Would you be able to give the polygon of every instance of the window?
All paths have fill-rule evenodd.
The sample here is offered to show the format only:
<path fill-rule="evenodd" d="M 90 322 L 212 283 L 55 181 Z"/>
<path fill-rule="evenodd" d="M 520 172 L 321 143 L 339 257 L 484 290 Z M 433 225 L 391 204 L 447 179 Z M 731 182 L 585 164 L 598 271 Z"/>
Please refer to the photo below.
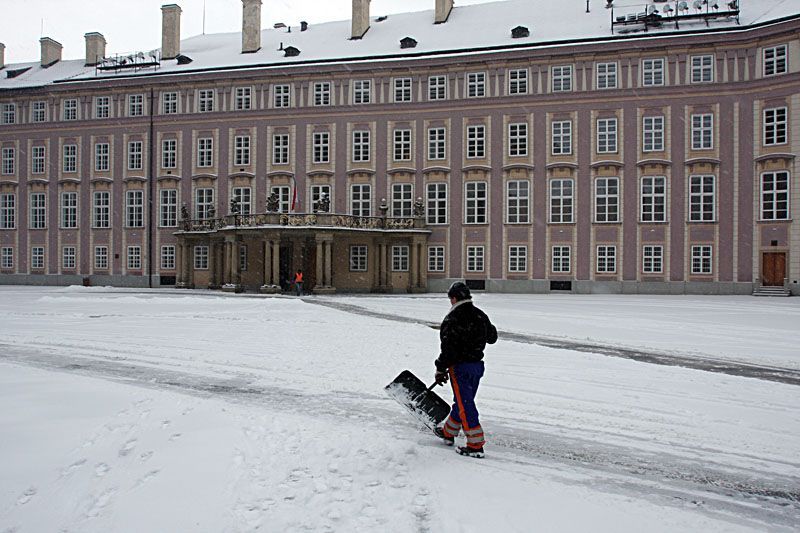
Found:
<path fill-rule="evenodd" d="M 641 179 L 641 222 L 666 222 L 666 178 L 661 176 L 656 177 L 650 176 L 646 176 Z"/>
<path fill-rule="evenodd" d="M 572 121 L 554 121 L 552 124 L 552 155 L 570 155 L 572 152 L 571 146 L 572 136 L 571 132 L 572 128 Z"/>
<path fill-rule="evenodd" d="M 62 249 L 62 269 L 67 270 L 74 270 L 76 267 L 76 248 L 73 246 L 64 246 Z"/>
<path fill-rule="evenodd" d="M 178 223 L 177 215 L 178 211 L 177 204 L 178 189 L 161 189 L 159 195 L 159 227 L 177 227 Z"/>
<path fill-rule="evenodd" d="M 47 103 L 43 101 L 35 101 L 32 105 L 32 122 L 36 123 L 45 122 L 47 119 Z"/>
<path fill-rule="evenodd" d="M 143 170 L 143 141 L 128 141 L 128 170 Z"/>
<path fill-rule="evenodd" d="M 177 167 L 177 139 L 168 139 L 162 141 L 162 168 L 166 169 L 175 168 Z"/>
<path fill-rule="evenodd" d="M 787 45 L 779 45 L 779 46 L 764 48 L 763 53 L 763 72 L 764 76 L 769 76 L 787 73 Z"/>
<path fill-rule="evenodd" d="M 368 260 L 368 250 L 366 245 L 350 245 L 350 271 L 363 272 L 367 272 Z"/>
<path fill-rule="evenodd" d="M 31 165 L 31 174 L 45 174 L 46 154 L 46 148 L 43 146 L 32 146 Z"/>
<path fill-rule="evenodd" d="M 401 245 L 403 246 L 392 246 L 392 271 L 409 271 L 409 246 Z"/>
<path fill-rule="evenodd" d="M 278 198 L 279 202 L 278 207 L 278 211 L 284 213 L 289 213 L 291 206 L 290 196 L 291 190 L 289 186 L 272 186 L 270 192 L 276 194 Z"/>
<path fill-rule="evenodd" d="M 394 157 L 394 161 L 411 161 L 411 129 L 394 129 L 394 144 L 393 149 Z"/>
<path fill-rule="evenodd" d="M 608 118 L 606 119 L 597 119 L 597 153 L 617 153 L 617 118 Z"/>
<path fill-rule="evenodd" d="M 9 247 L 2 247 L 0 250 L 0 268 L 5 269 L 12 269 L 14 264 L 13 259 L 13 248 Z"/>
<path fill-rule="evenodd" d="M 198 138 L 197 167 L 204 168 L 208 168 L 213 166 L 213 138 Z"/>
<path fill-rule="evenodd" d="M 703 245 L 701 246 L 692 246 L 691 251 L 692 263 L 691 270 L 692 274 L 712 274 L 712 246 L 708 245 Z"/>
<path fill-rule="evenodd" d="M 467 131 L 467 159 L 481 159 L 486 157 L 485 144 L 486 128 L 482 125 L 478 125 L 474 126 L 468 126 Z"/>
<path fill-rule="evenodd" d="M 467 246 L 467 268 L 467 272 L 484 272 L 484 263 L 485 251 L 484 246 Z"/>
<path fill-rule="evenodd" d="M 664 151 L 664 117 L 662 116 L 643 117 L 643 152 Z"/>
<path fill-rule="evenodd" d="M 353 83 L 353 104 L 369 104 L 371 101 L 371 80 L 355 80 Z"/>
<path fill-rule="evenodd" d="M 244 136 L 235 136 L 235 153 L 234 162 L 235 166 L 246 166 L 250 165 L 250 135 Z"/>
<path fill-rule="evenodd" d="M 392 202 L 391 209 L 392 217 L 397 218 L 408 217 L 412 216 L 413 195 L 412 188 L 412 184 L 408 183 L 398 183 L 392 185 Z"/>
<path fill-rule="evenodd" d="M 125 226 L 131 228 L 144 226 L 143 210 L 144 202 L 143 203 L 144 193 L 142 190 L 128 190 L 126 193 L 126 203 Z"/>
<path fill-rule="evenodd" d="M 552 246 L 552 267 L 551 269 L 553 273 L 567 273 L 571 271 L 570 258 L 570 246 Z"/>
<path fill-rule="evenodd" d="M 507 204 L 506 208 L 507 214 L 507 223 L 513 224 L 520 223 L 529 224 L 530 182 L 524 181 L 508 181 L 506 187 Z"/>
<path fill-rule="evenodd" d="M 110 228 L 110 191 L 94 191 L 93 196 L 92 221 L 92 227 L 94 228 L 101 229 Z"/>
<path fill-rule="evenodd" d="M 16 103 L 5 103 L 1 106 L 0 119 L 0 123 L 9 125 L 16 123 Z"/>
<path fill-rule="evenodd" d="M 275 134 L 273 137 L 273 165 L 289 165 L 289 134 Z"/>
<path fill-rule="evenodd" d="M 95 98 L 94 115 L 96 119 L 104 119 L 110 117 L 110 97 L 106 96 L 100 96 Z"/>
<path fill-rule="evenodd" d="M 435 183 L 428 183 L 426 187 L 426 196 L 427 200 L 426 219 L 427 224 L 447 224 L 447 183 L 441 182 Z"/>
<path fill-rule="evenodd" d="M 331 82 L 318 82 L 314 84 L 314 106 L 327 106 L 331 105 Z"/>
<path fill-rule="evenodd" d="M 412 78 L 396 78 L 394 81 L 394 102 L 412 102 Z"/>
<path fill-rule="evenodd" d="M 0 195 L 0 229 L 15 229 L 16 225 L 16 196 L 12 193 L 4 193 Z"/>
<path fill-rule="evenodd" d="M 473 181 L 465 183 L 465 224 L 483 224 L 487 223 L 487 210 L 488 206 L 487 197 L 487 183 L 482 181 L 478 182 Z"/>
<path fill-rule="evenodd" d="M 12 147 L 7 148 L 2 148 L 2 164 L 0 170 L 1 175 L 14 175 L 16 170 L 16 150 Z"/>
<path fill-rule="evenodd" d="M 691 120 L 692 150 L 704 150 L 713 149 L 713 114 L 692 114 Z"/>
<path fill-rule="evenodd" d="M 127 268 L 130 270 L 139 270 L 142 268 L 141 255 L 141 246 L 127 246 Z"/>
<path fill-rule="evenodd" d="M 251 109 L 252 93 L 252 87 L 237 87 L 235 90 L 235 100 L 234 109 L 238 111 L 249 110 Z"/>
<path fill-rule="evenodd" d="M 137 94 L 133 95 L 129 95 L 127 100 L 128 104 L 128 116 L 134 117 L 139 116 L 143 116 L 144 112 L 144 108 L 143 104 L 144 100 L 144 96 L 141 94 Z"/>
<path fill-rule="evenodd" d="M 65 145 L 62 147 L 63 152 L 63 166 L 62 168 L 64 173 L 72 173 L 77 172 L 77 146 L 73 144 Z"/>
<path fill-rule="evenodd" d="M 573 222 L 573 179 L 554 179 L 550 181 L 550 223 L 569 223 Z"/>
<path fill-rule="evenodd" d="M 247 245 L 239 245 L 239 266 L 240 272 L 246 272 L 248 264 L 248 249 Z"/>
<path fill-rule="evenodd" d="M 286 84 L 280 84 L 278 85 L 274 85 L 273 90 L 273 108 L 285 108 L 290 107 L 290 85 Z"/>
<path fill-rule="evenodd" d="M 508 268 L 509 272 L 523 272 L 527 271 L 527 246 L 509 246 L 508 251 Z"/>
<path fill-rule="evenodd" d="M 62 101 L 62 120 L 67 121 L 72 121 L 77 120 L 78 116 L 78 99 L 68 99 Z"/>
<path fill-rule="evenodd" d="M 447 99 L 447 77 L 443 75 L 438 75 L 428 77 L 428 100 L 443 100 Z"/>
<path fill-rule="evenodd" d="M 211 219 L 215 213 L 214 202 L 214 188 L 197 188 L 195 194 L 195 215 L 197 219 L 202 220 Z"/>
<path fill-rule="evenodd" d="M 44 247 L 32 247 L 31 252 L 31 268 L 37 270 L 44 270 L 44 254 L 45 250 Z"/>
<path fill-rule="evenodd" d="M 353 131 L 353 137 L 352 158 L 353 162 L 366 162 L 370 161 L 370 131 Z"/>
<path fill-rule="evenodd" d="M 713 222 L 715 219 L 715 176 L 709 175 L 703 176 L 690 176 L 689 181 L 689 220 L 692 222 Z"/>
<path fill-rule="evenodd" d="M 467 98 L 473 98 L 482 97 L 486 96 L 486 74 L 482 72 L 477 73 L 467 73 Z"/>
<path fill-rule="evenodd" d="M 366 217 L 371 216 L 371 186 L 367 184 L 355 184 L 351 186 L 351 214 L 354 216 L 359 216 Z"/>
<path fill-rule="evenodd" d="M 512 69 L 508 71 L 509 81 L 508 91 L 510 95 L 528 94 L 528 69 Z"/>
<path fill-rule="evenodd" d="M 445 246 L 428 246 L 428 271 L 433 272 L 445 272 Z"/>
<path fill-rule="evenodd" d="M 761 175 L 761 220 L 788 220 L 789 216 L 789 173 L 785 171 L 780 171 L 776 172 L 768 172 Z"/>
<path fill-rule="evenodd" d="M 330 134 L 327 132 L 318 132 L 313 134 L 313 164 L 324 164 L 329 163 L 330 145 Z"/>
<path fill-rule="evenodd" d="M 787 143 L 787 107 L 780 107 L 778 108 L 768 108 L 764 110 L 764 129 L 763 142 L 764 146 L 769 146 L 783 144 Z"/>
<path fill-rule="evenodd" d="M 573 75 L 573 69 L 572 65 L 567 65 L 565 66 L 552 66 L 551 71 L 552 85 L 551 83 L 552 92 L 565 92 L 572 91 L 573 87 L 572 83 Z"/>
<path fill-rule="evenodd" d="M 430 128 L 428 131 L 428 160 L 444 160 L 446 157 L 446 128 Z"/>
<path fill-rule="evenodd" d="M 615 177 L 604 177 L 595 179 L 595 222 L 601 223 L 610 222 L 619 222 L 619 180 Z"/>
<path fill-rule="evenodd" d="M 617 79 L 618 79 L 617 72 L 617 63 L 614 62 L 610 63 L 598 63 L 596 66 L 596 87 L 598 90 L 609 89 L 616 89 L 618 84 Z"/>
<path fill-rule="evenodd" d="M 597 246 L 596 267 L 596 271 L 599 273 L 616 273 L 616 246 L 603 245 Z"/>
<path fill-rule="evenodd" d="M 78 227 L 77 207 L 78 197 L 77 192 L 61 192 L 61 228 L 68 229 L 73 229 Z"/>
<path fill-rule="evenodd" d="M 30 194 L 30 229 L 46 229 L 46 193 L 36 192 Z"/>
<path fill-rule="evenodd" d="M 166 92 L 162 94 L 162 114 L 178 114 L 178 92 Z"/>
<path fill-rule="evenodd" d="M 642 61 L 642 86 L 660 86 L 664 85 L 664 58 L 660 59 L 646 59 Z"/>
<path fill-rule="evenodd" d="M 508 126 L 508 133 L 509 157 L 526 157 L 528 154 L 528 123 L 514 123 Z"/>
<path fill-rule="evenodd" d="M 252 189 L 249 187 L 236 187 L 232 189 L 232 198 L 238 205 L 240 215 L 249 215 L 252 211 Z"/>
<path fill-rule="evenodd" d="M 644 245 L 643 250 L 642 269 L 643 273 L 654 274 L 659 274 L 663 272 L 663 246 L 657 245 Z"/>
<path fill-rule="evenodd" d="M 100 172 L 108 172 L 110 168 L 110 147 L 109 143 L 95 143 L 95 171 Z"/>
<path fill-rule="evenodd" d="M 314 210 L 314 205 L 316 205 L 323 197 L 327 197 L 328 201 L 331 202 L 331 189 L 330 185 L 311 185 L 311 209 L 309 210 Z M 330 211 L 330 205 L 329 208 Z"/>
<path fill-rule="evenodd" d="M 96 246 L 94 250 L 94 268 L 97 270 L 104 270 L 108 269 L 108 246 Z"/>
<path fill-rule="evenodd" d="M 710 83 L 714 81 L 714 55 L 703 55 L 701 56 L 691 56 L 691 83 Z"/>
<path fill-rule="evenodd" d="M 207 112 L 214 112 L 214 107 L 215 93 L 213 89 L 203 89 L 198 91 L 198 111 L 202 113 Z"/>
<path fill-rule="evenodd" d="M 176 266 L 176 245 L 161 245 L 160 266 L 161 270 L 175 270 Z"/>

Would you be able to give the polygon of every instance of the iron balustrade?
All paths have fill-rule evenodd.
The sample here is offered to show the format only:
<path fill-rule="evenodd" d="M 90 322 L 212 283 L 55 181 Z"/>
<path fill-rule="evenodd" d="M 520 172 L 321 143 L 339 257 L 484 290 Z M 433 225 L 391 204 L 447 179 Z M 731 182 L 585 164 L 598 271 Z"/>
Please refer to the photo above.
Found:
<path fill-rule="evenodd" d="M 309 227 L 376 230 L 401 230 L 424 229 L 426 224 L 423 217 L 371 217 L 329 213 L 263 213 L 261 214 L 233 214 L 218 218 L 200 219 L 182 219 L 180 223 L 181 230 L 185 232 L 214 232 L 228 229 L 255 228 L 272 226 L 291 227 Z"/>

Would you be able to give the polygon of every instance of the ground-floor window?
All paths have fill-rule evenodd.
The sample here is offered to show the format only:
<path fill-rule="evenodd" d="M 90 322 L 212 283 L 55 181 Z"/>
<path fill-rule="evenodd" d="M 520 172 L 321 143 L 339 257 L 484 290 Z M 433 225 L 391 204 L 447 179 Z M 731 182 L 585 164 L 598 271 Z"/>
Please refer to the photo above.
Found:
<path fill-rule="evenodd" d="M 142 268 L 141 255 L 141 246 L 129 246 L 127 250 L 127 268 L 130 270 L 139 270 Z"/>
<path fill-rule="evenodd" d="M 31 250 L 31 268 L 39 270 L 44 269 L 44 247 L 33 247 Z"/>
<path fill-rule="evenodd" d="M 484 246 L 467 246 L 467 272 L 484 272 Z"/>
<path fill-rule="evenodd" d="M 658 273 L 659 274 L 663 272 L 663 246 L 657 245 L 645 245 L 643 248 L 642 269 L 643 273 L 654 274 Z"/>
<path fill-rule="evenodd" d="M 405 245 L 400 246 L 392 246 L 392 271 L 409 271 L 409 247 Z"/>
<path fill-rule="evenodd" d="M 509 272 L 525 272 L 527 269 L 527 246 L 510 246 L 509 249 L 509 267 L 508 265 Z"/>
<path fill-rule="evenodd" d="M 445 248 L 442 246 L 428 246 L 428 270 L 431 272 L 445 272 Z"/>
<path fill-rule="evenodd" d="M 3 247 L 0 251 L 0 268 L 7 269 L 13 268 L 13 248 L 9 247 Z"/>
<path fill-rule="evenodd" d="M 175 270 L 176 250 L 175 245 L 163 245 L 161 248 L 161 270 Z"/>
<path fill-rule="evenodd" d="M 597 247 L 597 263 L 596 267 L 598 273 L 616 273 L 616 246 L 601 245 Z"/>
<path fill-rule="evenodd" d="M 199 270 L 207 270 L 209 263 L 209 247 L 204 245 L 199 245 L 194 247 L 194 269 Z"/>
<path fill-rule="evenodd" d="M 108 246 L 96 246 L 94 252 L 95 250 L 95 259 L 94 263 L 97 270 L 104 270 L 108 269 Z"/>
<path fill-rule="evenodd" d="M 66 246 L 62 248 L 62 268 L 66 270 L 74 270 L 76 267 L 76 248 L 73 246 Z"/>
<path fill-rule="evenodd" d="M 708 245 L 702 245 L 700 246 L 692 246 L 691 253 L 692 261 L 691 274 L 712 274 L 712 246 Z"/>
<path fill-rule="evenodd" d="M 552 272 L 557 273 L 567 273 L 571 271 L 570 258 L 570 246 L 552 246 Z"/>
<path fill-rule="evenodd" d="M 364 272 L 367 271 L 367 264 L 368 257 L 367 246 L 363 245 L 352 245 L 350 248 L 350 271 Z"/>
<path fill-rule="evenodd" d="M 248 257 L 248 249 L 246 245 L 241 245 L 239 248 L 239 267 L 241 273 L 247 271 Z"/>

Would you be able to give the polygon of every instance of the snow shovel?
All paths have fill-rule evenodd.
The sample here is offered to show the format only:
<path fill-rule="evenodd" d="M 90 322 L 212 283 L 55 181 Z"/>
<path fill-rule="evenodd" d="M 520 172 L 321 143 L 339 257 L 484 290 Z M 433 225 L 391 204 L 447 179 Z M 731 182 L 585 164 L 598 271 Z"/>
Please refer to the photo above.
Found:
<path fill-rule="evenodd" d="M 449 405 L 431 389 L 438 383 L 434 383 L 429 387 L 411 372 L 405 369 L 390 383 L 385 388 L 387 394 L 403 406 L 418 420 L 431 430 L 443 422 L 449 415 L 451 409 Z"/>

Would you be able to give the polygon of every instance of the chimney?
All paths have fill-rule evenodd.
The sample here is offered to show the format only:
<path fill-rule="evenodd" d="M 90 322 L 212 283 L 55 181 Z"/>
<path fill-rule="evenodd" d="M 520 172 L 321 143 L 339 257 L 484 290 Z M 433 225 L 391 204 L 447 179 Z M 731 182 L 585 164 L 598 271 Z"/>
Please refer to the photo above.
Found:
<path fill-rule="evenodd" d="M 0 43 L 0 70 L 4 69 L 5 64 L 4 63 L 4 57 L 5 45 L 2 43 Z"/>
<path fill-rule="evenodd" d="M 85 43 L 86 47 L 85 62 L 85 66 L 94 66 L 102 62 L 105 57 L 105 52 L 106 40 L 102 34 L 95 32 L 85 33 Z"/>
<path fill-rule="evenodd" d="M 369 29 L 370 25 L 369 22 L 370 0 L 352 0 L 352 30 L 351 39 L 357 40 L 362 38 Z"/>
<path fill-rule="evenodd" d="M 175 4 L 169 4 L 161 6 L 162 14 L 162 59 L 175 59 L 180 53 L 180 22 L 181 8 Z"/>
<path fill-rule="evenodd" d="M 261 10 L 262 0 L 242 0 L 243 8 L 242 31 L 242 53 L 254 53 L 261 49 Z"/>
<path fill-rule="evenodd" d="M 56 41 L 48 37 L 43 37 L 40 39 L 41 49 L 41 66 L 45 68 L 50 66 L 61 60 L 62 52 L 62 45 Z"/>
<path fill-rule="evenodd" d="M 450 14 L 453 7 L 453 0 L 436 0 L 435 11 L 435 24 L 440 24 L 446 22 Z"/>

